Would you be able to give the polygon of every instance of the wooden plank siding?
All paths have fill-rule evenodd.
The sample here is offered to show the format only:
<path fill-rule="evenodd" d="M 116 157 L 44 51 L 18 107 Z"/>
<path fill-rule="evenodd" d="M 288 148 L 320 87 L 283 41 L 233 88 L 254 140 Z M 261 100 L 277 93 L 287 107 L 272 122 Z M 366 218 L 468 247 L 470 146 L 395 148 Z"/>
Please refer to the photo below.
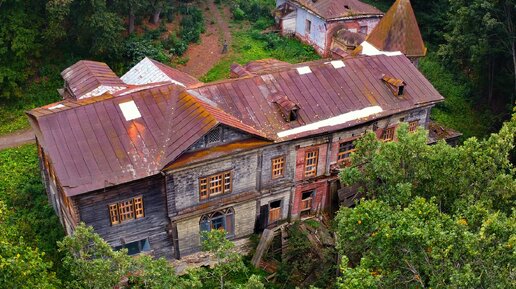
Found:
<path fill-rule="evenodd" d="M 172 258 L 174 249 L 172 241 L 167 232 L 168 223 L 164 182 L 164 178 L 161 174 L 156 176 L 151 177 L 114 187 L 106 191 L 99 191 L 74 197 L 80 212 L 80 219 L 87 225 L 93 226 L 96 232 L 102 236 L 111 246 L 116 246 L 148 238 L 153 255 L 157 257 L 161 257 Z M 133 198 L 138 196 L 143 196 L 144 217 L 123 222 L 119 224 L 111 225 L 108 205 Z"/>

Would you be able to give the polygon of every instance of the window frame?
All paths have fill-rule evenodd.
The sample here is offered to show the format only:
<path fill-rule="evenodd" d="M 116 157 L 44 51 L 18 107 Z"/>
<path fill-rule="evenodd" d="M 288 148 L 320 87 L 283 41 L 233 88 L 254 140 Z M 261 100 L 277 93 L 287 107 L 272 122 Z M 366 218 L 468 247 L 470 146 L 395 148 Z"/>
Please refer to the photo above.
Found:
<path fill-rule="evenodd" d="M 199 181 L 199 200 L 201 201 L 206 200 L 219 195 L 228 194 L 232 192 L 232 188 L 233 174 L 231 170 L 225 171 L 210 175 L 199 178 L 198 183 Z M 212 191 L 212 183 L 214 183 L 215 178 L 220 178 L 220 183 L 213 187 L 220 189 L 220 191 Z"/>
<path fill-rule="evenodd" d="M 145 211 L 144 207 L 143 194 L 129 199 L 125 199 L 114 203 L 108 204 L 109 221 L 112 226 L 128 222 L 133 220 L 140 219 L 145 217 Z"/>
<path fill-rule="evenodd" d="M 271 159 L 271 179 L 276 179 L 283 178 L 285 175 L 285 168 L 286 160 L 285 155 L 281 155 Z M 281 160 L 280 165 L 280 167 L 276 168 L 274 166 L 278 164 L 274 162 L 278 160 Z M 280 171 L 282 173 L 278 174 L 275 174 L 276 171 Z"/>
<path fill-rule="evenodd" d="M 408 131 L 412 133 L 412 132 L 416 132 L 418 127 L 419 127 L 419 120 L 413 120 L 408 123 Z"/>
<path fill-rule="evenodd" d="M 356 139 L 352 139 L 352 140 L 343 141 L 339 143 L 338 151 L 337 156 L 337 163 L 349 162 L 351 154 L 356 151 L 356 147 L 354 143 Z M 346 144 L 350 144 L 352 148 L 344 151 L 341 151 L 341 146 Z M 348 154 L 348 156 L 346 157 L 342 157 L 341 159 L 341 156 L 345 155 Z"/>
<path fill-rule="evenodd" d="M 382 137 L 382 141 L 386 142 L 393 141 L 395 136 L 396 127 L 394 126 L 387 128 L 383 131 Z"/>
<path fill-rule="evenodd" d="M 280 221 L 282 218 L 282 211 L 283 199 L 278 199 L 280 200 L 275 200 L 268 203 L 268 224 Z M 276 210 L 278 211 L 278 215 L 277 219 L 272 220 L 271 216 L 271 212 L 274 210 Z M 279 202 L 279 206 L 276 208 L 272 208 L 271 205 L 272 203 L 276 203 L 274 202 Z"/>
<path fill-rule="evenodd" d="M 319 148 L 315 149 L 305 150 L 304 167 L 304 176 L 305 178 L 318 176 L 317 175 L 317 170 L 319 158 Z M 307 168 L 312 165 L 314 166 L 314 170 L 307 171 Z M 308 164 L 308 160 L 313 160 L 314 158 L 315 160 L 314 164 Z M 307 156 L 311 153 L 315 153 L 315 157 L 311 157 Z"/>
<path fill-rule="evenodd" d="M 235 210 L 231 207 L 226 208 L 202 215 L 199 220 L 199 228 L 201 235 L 203 231 L 209 232 L 214 229 L 212 224 L 212 220 L 216 219 L 216 220 L 220 219 L 222 222 L 222 226 L 227 234 L 227 238 L 235 236 Z M 231 230 L 227 230 L 229 224 L 230 229 Z M 229 223 L 228 222 L 229 218 Z"/>
<path fill-rule="evenodd" d="M 311 33 L 311 27 L 312 21 L 308 19 L 305 19 L 305 34 L 306 34 L 310 35 Z"/>

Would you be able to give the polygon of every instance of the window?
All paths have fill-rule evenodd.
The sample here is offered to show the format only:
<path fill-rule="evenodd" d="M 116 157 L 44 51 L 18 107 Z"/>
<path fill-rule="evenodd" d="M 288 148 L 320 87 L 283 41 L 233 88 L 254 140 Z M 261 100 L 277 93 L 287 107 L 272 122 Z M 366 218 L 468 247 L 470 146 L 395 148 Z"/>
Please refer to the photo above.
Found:
<path fill-rule="evenodd" d="M 312 200 L 314 193 L 313 189 L 312 191 L 303 192 L 302 195 L 300 210 L 301 211 L 306 211 L 311 210 L 312 204 Z"/>
<path fill-rule="evenodd" d="M 118 251 L 124 248 L 128 248 L 128 255 L 133 255 L 138 254 L 142 252 L 146 252 L 151 250 L 150 248 L 150 244 L 148 240 L 149 239 L 145 239 L 141 240 L 129 243 L 114 247 L 114 250 Z"/>
<path fill-rule="evenodd" d="M 388 141 L 392 141 L 394 139 L 395 127 L 392 127 L 388 128 L 384 131 L 382 136 L 382 140 L 386 142 Z"/>
<path fill-rule="evenodd" d="M 122 202 L 111 204 L 108 206 L 110 217 L 110 221 L 111 225 L 118 224 L 127 221 L 144 217 L 144 211 L 143 198 L 140 196 L 132 199 L 122 201 Z"/>
<path fill-rule="evenodd" d="M 367 35 L 368 29 L 368 27 L 366 26 L 360 26 L 360 33 L 363 34 Z"/>
<path fill-rule="evenodd" d="M 305 34 L 310 34 L 311 32 L 311 21 L 309 20 L 305 20 Z"/>
<path fill-rule="evenodd" d="M 409 122 L 409 132 L 415 132 L 417 129 L 419 125 L 419 121 L 415 120 L 417 121 L 413 121 Z"/>
<path fill-rule="evenodd" d="M 199 223 L 201 232 L 205 231 L 218 230 L 225 230 L 228 236 L 234 236 L 234 211 L 231 207 L 223 210 L 204 215 L 201 218 Z"/>
<path fill-rule="evenodd" d="M 225 172 L 213 175 L 199 179 L 199 191 L 200 201 L 220 194 L 227 193 L 231 192 L 232 186 L 231 181 L 232 177 L 231 176 L 231 172 Z"/>
<path fill-rule="evenodd" d="M 305 177 L 309 177 L 316 176 L 317 174 L 318 153 L 318 150 L 313 150 L 311 151 L 307 151 L 305 154 Z"/>
<path fill-rule="evenodd" d="M 269 205 L 269 216 L 268 220 L 269 224 L 277 221 L 281 219 L 281 200 L 276 200 L 278 201 L 271 202 Z"/>
<path fill-rule="evenodd" d="M 348 141 L 350 142 L 344 142 L 339 144 L 338 161 L 339 162 L 348 161 L 350 157 L 351 153 L 355 151 L 355 146 L 353 143 L 353 141 Z"/>
<path fill-rule="evenodd" d="M 284 156 L 280 156 L 272 159 L 272 178 L 275 179 L 280 178 L 284 176 L 284 171 L 285 161 Z"/>

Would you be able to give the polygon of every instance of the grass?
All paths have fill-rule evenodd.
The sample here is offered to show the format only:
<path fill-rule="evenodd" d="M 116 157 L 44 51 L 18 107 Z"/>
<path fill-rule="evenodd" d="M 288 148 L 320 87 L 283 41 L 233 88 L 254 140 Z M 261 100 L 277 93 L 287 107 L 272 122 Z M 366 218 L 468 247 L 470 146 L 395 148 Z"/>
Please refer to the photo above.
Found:
<path fill-rule="evenodd" d="M 15 148 L 7 149 L 0 151 L 0 198 L 13 212 L 12 217 L 7 221 L 9 225 L 15 228 L 29 246 L 36 248 L 44 252 L 47 259 L 53 262 L 54 268 L 60 276 L 67 275 L 61 271 L 60 262 L 61 256 L 57 251 L 56 241 L 63 239 L 64 233 L 57 217 L 49 204 L 41 182 L 36 145 L 32 144 Z"/>
<path fill-rule="evenodd" d="M 279 37 L 275 34 L 267 35 L 263 35 L 257 30 L 247 24 L 241 25 L 233 22 L 230 26 L 233 30 L 232 37 L 232 48 L 226 56 L 201 78 L 201 81 L 206 82 L 229 78 L 230 74 L 230 65 L 233 63 L 245 64 L 251 61 L 267 58 L 274 58 L 291 63 L 297 63 L 305 61 L 315 60 L 320 58 L 312 47 L 304 44 L 296 39 Z M 235 28 L 240 26 L 244 26 L 241 28 Z"/>
<path fill-rule="evenodd" d="M 489 134 L 492 130 L 492 125 L 493 121 L 488 112 L 480 112 L 475 107 L 473 102 L 469 100 L 472 93 L 472 87 L 466 79 L 458 79 L 455 75 L 440 64 L 434 54 L 430 54 L 420 61 L 420 69 L 427 78 L 434 86 L 445 98 L 444 103 L 438 104 L 432 111 L 432 119 L 450 128 L 457 130 L 462 133 L 464 138 L 475 137 L 483 137 Z"/>

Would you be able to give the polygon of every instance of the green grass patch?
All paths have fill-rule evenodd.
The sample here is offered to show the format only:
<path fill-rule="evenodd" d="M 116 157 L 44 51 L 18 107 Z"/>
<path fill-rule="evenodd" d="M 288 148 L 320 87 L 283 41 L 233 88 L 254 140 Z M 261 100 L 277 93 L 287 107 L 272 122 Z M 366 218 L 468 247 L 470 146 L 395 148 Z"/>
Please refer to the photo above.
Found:
<path fill-rule="evenodd" d="M 363 2 L 373 6 L 384 12 L 386 12 L 391 6 L 394 2 L 394 0 L 390 2 L 391 1 L 379 0 L 360 0 Z"/>
<path fill-rule="evenodd" d="M 457 130 L 462 133 L 464 138 L 474 137 L 482 137 L 488 135 L 491 130 L 493 121 L 488 112 L 480 112 L 475 108 L 473 103 L 470 99 L 472 94 L 472 87 L 466 79 L 459 79 L 451 72 L 444 67 L 438 61 L 434 55 L 430 54 L 425 58 L 420 61 L 420 69 L 427 78 L 434 86 L 445 98 L 444 103 L 439 104 L 432 111 L 432 119 L 450 128 Z"/>
<path fill-rule="evenodd" d="M 268 58 L 274 58 L 291 63 L 297 63 L 306 61 L 315 60 L 320 58 L 312 47 L 304 44 L 293 38 L 285 38 L 273 33 L 267 34 L 261 34 L 260 31 L 252 28 L 247 25 L 242 25 L 245 27 L 232 33 L 232 48 L 228 54 L 205 75 L 201 77 L 201 81 L 206 82 L 229 78 L 230 74 L 230 65 L 233 63 L 245 64 L 251 61 Z"/>
<path fill-rule="evenodd" d="M 28 245 L 44 252 L 47 259 L 53 262 L 58 275 L 66 275 L 60 268 L 60 255 L 57 251 L 57 247 L 56 242 L 64 237 L 64 233 L 57 217 L 48 202 L 41 180 L 36 146 L 33 143 L 16 148 L 7 149 L 0 151 L 0 198 L 8 207 L 13 213 L 8 222 L 10 226 L 16 229 Z"/>

